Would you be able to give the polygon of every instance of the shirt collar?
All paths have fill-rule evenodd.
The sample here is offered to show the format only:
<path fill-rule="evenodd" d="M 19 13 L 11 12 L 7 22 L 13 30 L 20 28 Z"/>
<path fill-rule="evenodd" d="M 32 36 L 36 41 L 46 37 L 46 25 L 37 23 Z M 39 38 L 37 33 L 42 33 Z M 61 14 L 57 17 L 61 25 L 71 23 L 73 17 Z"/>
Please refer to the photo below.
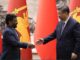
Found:
<path fill-rule="evenodd" d="M 67 23 L 70 17 L 70 16 L 64 21 L 62 21 L 66 24 Z M 61 21 L 61 20 L 60 19 L 60 21 Z"/>

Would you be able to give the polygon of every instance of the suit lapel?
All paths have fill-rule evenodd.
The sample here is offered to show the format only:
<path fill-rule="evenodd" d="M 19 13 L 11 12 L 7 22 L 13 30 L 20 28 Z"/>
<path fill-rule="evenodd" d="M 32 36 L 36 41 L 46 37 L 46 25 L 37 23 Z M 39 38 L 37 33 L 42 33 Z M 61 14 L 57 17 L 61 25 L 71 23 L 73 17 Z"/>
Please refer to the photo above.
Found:
<path fill-rule="evenodd" d="M 71 22 L 71 18 L 70 17 L 65 27 L 64 28 L 64 29 L 61 35 L 62 37 L 65 33 L 66 35 L 66 31 L 67 33 L 73 25 Z"/>
<path fill-rule="evenodd" d="M 66 35 L 66 31 L 67 33 L 73 25 L 74 25 L 71 20 L 72 20 L 70 17 L 69 19 L 61 35 L 62 37 L 65 33 Z"/>
<path fill-rule="evenodd" d="M 60 37 L 67 32 L 70 27 L 71 23 L 70 24 L 70 19 L 69 19 L 65 27 L 64 28 L 63 33 L 62 31 L 62 35 L 60 32 L 59 25 L 59 23 L 57 27 L 57 32 L 58 38 L 62 38 Z"/>
<path fill-rule="evenodd" d="M 63 32 L 62 32 L 61 36 L 68 31 L 71 26 L 70 27 L 71 23 L 70 25 L 70 20 L 69 20 L 64 28 Z"/>
<path fill-rule="evenodd" d="M 60 38 L 61 36 L 60 29 L 59 28 L 59 24 L 60 24 L 59 22 L 56 29 L 57 33 L 57 37 Z"/>

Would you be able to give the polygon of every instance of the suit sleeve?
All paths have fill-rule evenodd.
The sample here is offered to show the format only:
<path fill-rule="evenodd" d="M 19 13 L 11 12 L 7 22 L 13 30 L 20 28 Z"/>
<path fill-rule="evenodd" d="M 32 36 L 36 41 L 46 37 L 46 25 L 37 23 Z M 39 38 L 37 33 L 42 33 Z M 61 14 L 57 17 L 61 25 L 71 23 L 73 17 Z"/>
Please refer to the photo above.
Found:
<path fill-rule="evenodd" d="M 3 36 L 3 38 L 6 38 L 6 43 L 12 46 L 22 48 L 27 48 L 27 45 L 29 44 L 25 43 L 20 43 L 18 39 L 17 41 L 14 36 L 11 32 L 7 31 L 6 31 Z"/>
<path fill-rule="evenodd" d="M 55 31 L 48 36 L 49 37 L 44 38 L 44 43 L 42 44 L 45 44 L 51 41 L 56 38 L 56 29 Z"/>
<path fill-rule="evenodd" d="M 74 51 L 75 53 L 80 55 L 80 24 L 78 23 L 77 23 L 73 31 L 74 38 L 76 42 L 75 45 Z"/>

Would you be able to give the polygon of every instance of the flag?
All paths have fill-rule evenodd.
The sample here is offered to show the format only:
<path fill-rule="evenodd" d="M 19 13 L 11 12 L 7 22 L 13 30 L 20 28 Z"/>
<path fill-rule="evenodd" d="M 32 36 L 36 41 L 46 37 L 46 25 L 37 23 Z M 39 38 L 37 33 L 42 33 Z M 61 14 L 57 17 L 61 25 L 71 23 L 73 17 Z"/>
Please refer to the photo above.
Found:
<path fill-rule="evenodd" d="M 0 56 L 2 53 L 2 37 L 1 39 L 2 33 L 0 31 Z"/>
<path fill-rule="evenodd" d="M 1 25 L 0 28 L 0 56 L 2 53 L 2 37 L 1 39 L 2 34 Z M 0 7 L 0 15 L 3 16 L 1 14 L 3 10 L 3 6 L 1 4 Z"/>
<path fill-rule="evenodd" d="M 39 4 L 38 7 L 39 7 L 37 16 L 37 20 L 35 30 L 35 36 L 34 34 L 35 41 L 35 43 L 38 39 L 46 37 L 52 33 L 52 31 L 53 33 L 55 29 L 58 22 L 57 16 L 56 5 L 56 0 L 39 0 Z M 56 40 L 52 41 L 44 45 L 39 45 L 38 47 L 36 44 L 36 48 L 39 55 L 41 59 L 42 60 L 56 60 Z"/>
<path fill-rule="evenodd" d="M 76 0 L 70 0 L 70 5 L 69 5 L 71 13 L 70 14 L 72 17 L 80 23 L 80 0 L 78 0 L 74 1 Z"/>
<path fill-rule="evenodd" d="M 29 29 L 28 17 L 28 13 L 26 4 L 26 0 L 9 0 L 8 11 L 8 13 L 12 13 L 17 15 L 17 19 L 18 23 L 17 28 L 16 28 L 20 35 L 20 42 L 26 42 L 24 43 L 30 42 L 30 38 Z M 21 50 L 20 59 L 23 60 L 32 60 L 32 54 L 31 49 L 27 48 L 29 49 L 19 49 Z"/>

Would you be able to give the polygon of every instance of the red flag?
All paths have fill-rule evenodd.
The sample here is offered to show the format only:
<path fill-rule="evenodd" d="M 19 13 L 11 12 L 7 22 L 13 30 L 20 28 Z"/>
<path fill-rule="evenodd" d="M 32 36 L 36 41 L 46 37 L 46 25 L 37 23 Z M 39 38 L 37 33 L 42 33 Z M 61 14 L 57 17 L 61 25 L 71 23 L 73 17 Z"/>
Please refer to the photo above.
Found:
<path fill-rule="evenodd" d="M 56 26 L 58 22 L 57 16 L 56 5 L 56 0 L 39 0 L 39 7 L 38 11 L 37 22 L 35 32 L 35 41 L 41 38 L 47 37 L 47 36 L 53 32 L 54 32 Z M 55 40 L 51 42 L 50 42 L 45 45 L 36 46 L 38 52 L 41 58 L 41 60 L 56 60 L 56 41 Z"/>
<path fill-rule="evenodd" d="M 79 22 L 80 22 L 80 0 L 70 0 L 70 6 L 69 4 L 71 12 L 71 16 Z"/>
<path fill-rule="evenodd" d="M 2 52 L 2 38 L 1 37 L 2 33 L 0 31 L 0 56 Z"/>
<path fill-rule="evenodd" d="M 30 38 L 29 29 L 28 30 L 29 26 L 28 19 L 28 15 L 26 3 L 26 0 L 9 0 L 8 11 L 8 13 L 13 13 L 17 15 L 18 16 L 17 19 L 18 23 L 17 28 L 18 33 L 19 31 L 20 37 L 20 41 L 23 42 L 30 42 Z M 20 56 L 21 60 L 32 60 L 32 54 L 31 49 L 21 49 L 21 55 L 20 53 L 21 57 Z"/>

